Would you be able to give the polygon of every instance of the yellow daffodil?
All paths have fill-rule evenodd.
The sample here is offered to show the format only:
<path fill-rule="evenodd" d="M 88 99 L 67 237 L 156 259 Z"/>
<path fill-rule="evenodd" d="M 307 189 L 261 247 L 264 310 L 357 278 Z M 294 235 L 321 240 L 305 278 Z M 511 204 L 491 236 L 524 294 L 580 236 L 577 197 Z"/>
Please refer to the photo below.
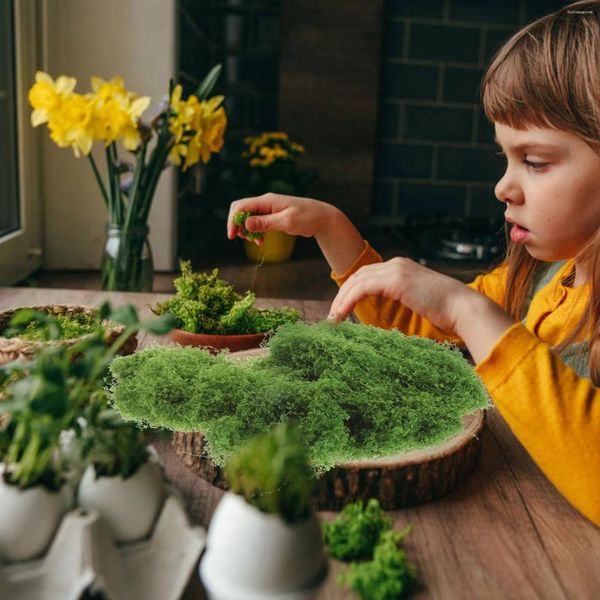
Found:
<path fill-rule="evenodd" d="M 57 108 L 63 98 L 72 93 L 76 83 L 76 79 L 71 77 L 61 76 L 55 81 L 46 72 L 38 71 L 35 76 L 35 83 L 29 91 L 28 99 L 31 105 L 34 109 L 31 116 L 31 122 L 34 127 L 44 123 L 48 122 L 51 112 Z"/>
<path fill-rule="evenodd" d="M 222 149 L 227 121 L 225 111 L 220 105 L 223 100 L 223 96 L 216 96 L 205 101 L 200 102 L 196 96 L 190 95 L 186 101 L 181 99 L 182 89 L 179 84 L 173 91 L 170 102 L 171 109 L 174 113 L 170 120 L 170 130 L 173 135 L 174 143 L 169 154 L 169 161 L 173 164 L 179 166 L 184 158 L 183 170 L 200 161 L 208 163 L 212 153 L 218 152 Z"/>
<path fill-rule="evenodd" d="M 72 93 L 62 99 L 58 107 L 51 111 L 48 123 L 51 139 L 60 147 L 72 147 L 75 156 L 79 157 L 81 152 L 85 155 L 89 154 L 93 141 L 93 128 L 92 124 L 94 108 L 92 98 L 80 94 Z"/>
<path fill-rule="evenodd" d="M 124 148 L 133 152 L 137 147 L 141 137 L 138 127 L 138 121 L 142 114 L 148 107 L 150 103 L 150 97 L 139 97 L 135 94 L 125 89 L 122 77 L 115 77 L 107 82 L 98 77 L 91 77 L 95 110 L 93 130 L 94 139 L 104 142 L 107 146 L 118 139 L 123 139 Z"/>

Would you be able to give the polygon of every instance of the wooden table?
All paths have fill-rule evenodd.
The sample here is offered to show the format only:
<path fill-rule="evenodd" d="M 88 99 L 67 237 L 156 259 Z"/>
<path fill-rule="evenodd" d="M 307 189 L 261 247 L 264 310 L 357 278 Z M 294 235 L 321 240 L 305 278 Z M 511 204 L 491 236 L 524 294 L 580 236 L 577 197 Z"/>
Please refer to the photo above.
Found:
<path fill-rule="evenodd" d="M 516 599 L 600 599 L 600 530 L 583 517 L 563 499 L 532 461 L 496 411 L 488 411 L 488 429 L 484 432 L 482 458 L 480 464 L 458 491 L 441 499 L 422 506 L 392 512 L 398 529 L 410 523 L 413 527 L 405 545 L 410 558 L 416 564 L 422 587 L 416 598 L 459 599 L 507 598 Z M 130 302 L 138 306 L 143 317 L 150 317 L 149 305 L 168 296 L 161 294 L 107 293 L 92 291 L 22 288 L 0 288 L 0 310 L 27 305 L 68 303 L 94 306 L 107 296 L 115 304 Z M 167 443 L 159 447 L 168 476 L 182 492 L 193 519 L 207 527 L 222 492 L 187 470 Z M 316 320 L 326 316 L 330 304 L 322 301 L 278 300 L 260 299 L 258 305 L 264 307 L 286 305 L 298 308 L 306 320 Z M 336 577 L 341 565 L 332 560 L 330 576 L 318 596 L 318 600 L 334 600 L 354 597 L 336 584 Z M 188 591 L 187 597 L 202 597 L 202 591 Z M 148 335 L 142 345 L 158 340 Z M 333 513 L 322 513 L 327 519 Z"/>

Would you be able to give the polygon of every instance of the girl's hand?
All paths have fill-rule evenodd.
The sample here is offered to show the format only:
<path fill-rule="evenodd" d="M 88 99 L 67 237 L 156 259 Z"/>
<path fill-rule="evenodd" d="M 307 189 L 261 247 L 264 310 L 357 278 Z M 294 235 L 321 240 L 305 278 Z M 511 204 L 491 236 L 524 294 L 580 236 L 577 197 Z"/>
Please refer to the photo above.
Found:
<path fill-rule="evenodd" d="M 381 296 L 397 301 L 428 320 L 446 333 L 458 335 L 465 343 L 475 362 L 483 360 L 506 330 L 514 324 L 511 318 L 496 304 L 484 295 L 457 280 L 429 269 L 407 258 L 395 258 L 385 262 L 362 267 L 341 286 L 331 306 L 330 319 L 339 321 L 351 313 L 359 301 L 369 296 Z"/>
<path fill-rule="evenodd" d="M 310 237 L 319 235 L 330 223 L 333 212 L 337 210 L 329 204 L 316 200 L 272 193 L 268 193 L 263 195 L 234 201 L 230 207 L 227 223 L 228 238 L 233 240 L 236 236 L 244 238 L 242 231 L 233 221 L 235 214 L 244 211 L 259 214 L 247 218 L 245 225 L 246 229 L 251 232 L 281 231 L 289 234 Z M 261 244 L 263 240 L 253 240 Z"/>

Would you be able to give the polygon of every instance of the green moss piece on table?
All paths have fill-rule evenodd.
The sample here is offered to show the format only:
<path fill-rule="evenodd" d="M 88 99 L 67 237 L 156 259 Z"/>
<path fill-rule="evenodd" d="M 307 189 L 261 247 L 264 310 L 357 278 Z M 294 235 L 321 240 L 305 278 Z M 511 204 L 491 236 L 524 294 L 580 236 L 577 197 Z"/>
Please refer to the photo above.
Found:
<path fill-rule="evenodd" d="M 233 220 L 234 224 L 241 228 L 242 234 L 249 240 L 264 239 L 264 232 L 251 232 L 246 228 L 245 224 L 246 220 L 253 214 L 250 212 L 242 211 L 235 214 Z"/>
<path fill-rule="evenodd" d="M 374 550 L 373 560 L 362 562 L 355 562 L 350 565 L 347 571 L 340 574 L 340 582 L 348 585 L 362 600 L 401 600 L 409 597 L 416 587 L 417 577 L 416 569 L 407 559 L 406 553 L 399 545 L 406 534 L 403 532 L 387 531 L 383 533 L 379 542 Z"/>
<path fill-rule="evenodd" d="M 177 292 L 174 297 L 156 305 L 153 310 L 157 314 L 172 314 L 177 322 L 177 327 L 191 333 L 199 333 L 223 335 L 263 333 L 273 331 L 283 324 L 297 321 L 299 317 L 298 311 L 292 308 L 266 309 L 258 309 L 254 307 L 256 296 L 248 291 L 244 297 L 236 293 L 232 285 L 220 278 L 218 268 L 209 273 L 193 273 L 189 260 L 180 262 L 181 275 L 173 281 Z"/>
<path fill-rule="evenodd" d="M 85 313 L 75 313 L 68 315 L 53 315 L 53 325 L 58 328 L 60 332 L 60 339 L 74 339 L 93 332 L 98 326 L 98 319 L 92 315 Z M 30 322 L 24 330 L 20 331 L 9 329 L 5 332 L 1 334 L 7 338 L 14 337 L 30 341 L 46 341 L 52 338 L 52 334 L 48 323 L 37 321 Z"/>
<path fill-rule="evenodd" d="M 269 354 L 265 357 L 235 361 L 222 354 L 214 356 L 197 348 L 169 347 L 151 347 L 128 357 L 117 357 L 110 368 L 114 379 L 110 393 L 113 403 L 125 417 L 146 425 L 182 431 L 201 431 L 205 433 L 211 459 L 219 466 L 252 437 L 285 420 L 297 420 L 315 469 L 326 470 L 341 461 L 386 456 L 434 445 L 463 430 L 463 416 L 490 405 L 487 393 L 474 371 L 458 350 L 423 338 L 405 336 L 399 332 L 345 322 L 338 325 L 322 322 L 315 324 L 284 324 L 268 342 Z"/>
<path fill-rule="evenodd" d="M 390 529 L 392 523 L 390 518 L 386 516 L 379 503 L 376 499 L 370 499 L 365 507 L 362 501 L 347 504 L 341 512 L 333 521 L 323 524 L 323 538 L 329 549 L 331 555 L 338 560 L 347 561 L 372 558 L 374 549 L 378 542 L 382 533 Z"/>

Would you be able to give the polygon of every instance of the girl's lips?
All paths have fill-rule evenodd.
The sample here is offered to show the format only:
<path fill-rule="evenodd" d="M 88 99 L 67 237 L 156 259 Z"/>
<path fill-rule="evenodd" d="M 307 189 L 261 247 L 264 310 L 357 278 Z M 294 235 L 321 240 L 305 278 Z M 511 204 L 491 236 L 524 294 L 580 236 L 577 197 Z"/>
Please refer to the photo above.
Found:
<path fill-rule="evenodd" d="M 510 238 L 513 243 L 519 244 L 523 244 L 527 242 L 530 236 L 530 231 L 522 227 L 515 223 L 511 223 Z"/>

